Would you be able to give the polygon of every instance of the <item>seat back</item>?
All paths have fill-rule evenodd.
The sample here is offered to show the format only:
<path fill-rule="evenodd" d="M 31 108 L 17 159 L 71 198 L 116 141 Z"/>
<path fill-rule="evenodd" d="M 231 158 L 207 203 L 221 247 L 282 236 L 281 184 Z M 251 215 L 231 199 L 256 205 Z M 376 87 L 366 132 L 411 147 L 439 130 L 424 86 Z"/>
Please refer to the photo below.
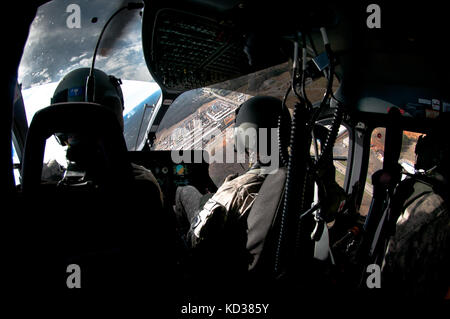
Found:
<path fill-rule="evenodd" d="M 247 249 L 252 259 L 249 268 L 249 272 L 265 272 L 270 271 L 270 256 L 274 255 L 271 253 L 275 243 L 276 238 L 272 237 L 275 220 L 280 207 L 283 196 L 286 177 L 286 168 L 280 167 L 276 173 L 268 175 L 263 183 L 250 211 L 247 220 L 247 225 L 248 229 L 247 236 Z"/>
<path fill-rule="evenodd" d="M 72 133 L 83 134 L 92 138 L 101 141 L 104 163 L 99 163 L 98 169 L 103 171 L 101 175 L 105 180 L 105 185 L 121 185 L 132 182 L 132 174 L 131 165 L 127 159 L 126 154 L 127 150 L 125 141 L 119 124 L 113 112 L 101 105 L 95 103 L 81 102 L 67 102 L 54 104 L 37 112 L 34 116 L 30 125 L 25 145 L 22 172 L 22 187 L 24 193 L 33 192 L 41 183 L 42 166 L 46 141 L 50 136 L 56 133 Z"/>
<path fill-rule="evenodd" d="M 30 125 L 26 142 L 23 165 L 23 206 L 20 210 L 23 232 L 20 236 L 23 255 L 30 260 L 39 261 L 36 271 L 41 274 L 42 284 L 49 288 L 68 291 L 66 284 L 68 264 L 78 264 L 81 269 L 81 287 L 99 289 L 103 291 L 123 291 L 128 288 L 145 287 L 163 288 L 168 282 L 168 277 L 174 268 L 174 258 L 175 230 L 168 215 L 161 206 L 159 191 L 154 184 L 139 180 L 134 180 L 131 164 L 128 159 L 125 141 L 119 124 L 115 115 L 104 106 L 93 103 L 62 103 L 52 105 L 36 113 Z M 92 156 L 92 161 L 98 161 L 94 167 L 101 170 L 99 187 L 77 187 L 69 185 L 60 186 L 41 184 L 42 165 L 46 139 L 56 133 L 75 133 L 86 134 L 98 140 L 101 156 Z"/>

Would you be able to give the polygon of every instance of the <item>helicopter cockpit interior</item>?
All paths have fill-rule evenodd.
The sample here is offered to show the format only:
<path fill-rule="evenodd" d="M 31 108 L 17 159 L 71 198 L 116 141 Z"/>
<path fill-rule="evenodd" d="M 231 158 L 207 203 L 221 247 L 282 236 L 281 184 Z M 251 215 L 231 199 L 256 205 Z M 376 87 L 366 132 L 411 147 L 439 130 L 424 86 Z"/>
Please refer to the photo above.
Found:
<path fill-rule="evenodd" d="M 227 318 L 238 313 L 234 305 L 259 318 L 279 317 L 327 302 L 391 302 L 398 291 L 386 289 L 381 272 L 395 221 L 391 218 L 402 182 L 419 174 L 414 168 L 416 144 L 437 127 L 446 127 L 450 110 L 450 66 L 445 48 L 446 11 L 432 4 L 394 3 L 387 1 L 326 1 L 168 0 L 67 2 L 57 0 L 37 2 L 25 9 L 13 8 L 13 12 L 26 18 L 13 21 L 18 34 L 7 35 L 16 46 L 8 52 L 7 83 L 3 92 L 3 148 L 9 150 L 2 160 L 2 172 L 16 240 L 12 246 L 13 273 L 26 271 L 26 265 L 32 264 L 38 276 L 33 287 L 18 274 L 15 285 L 20 288 L 59 294 L 69 300 L 100 291 L 119 295 L 158 292 L 149 302 L 165 313 L 180 317 L 208 315 Z M 288 135 L 277 134 L 277 173 L 267 175 L 239 233 L 226 233 L 212 245 L 191 250 L 178 229 L 175 214 L 177 189 L 191 184 L 202 194 L 215 194 L 230 174 L 243 174 L 249 170 L 249 157 L 240 161 L 233 144 L 234 122 L 241 104 L 255 96 L 275 96 L 290 113 L 290 122 L 278 119 L 278 133 L 288 126 Z M 93 74 L 96 67 L 119 79 L 125 100 L 120 121 L 106 107 L 110 100 L 99 100 L 101 85 Z M 72 33 L 80 41 L 64 51 L 63 60 L 46 60 L 29 48 L 49 35 L 52 28 L 67 47 Z M 84 83 L 65 91 L 68 99 L 54 104 L 58 83 L 74 69 L 89 68 Z M 442 301 L 450 296 L 448 273 L 435 288 L 432 284 L 428 296 Z M 64 163 L 46 162 L 49 139 L 56 139 Z M 137 182 L 132 177 L 137 165 L 150 171 L 156 183 Z M 75 143 L 90 139 L 89 155 L 77 158 Z M 81 162 L 85 172 L 78 174 L 69 154 Z M 449 242 L 448 225 L 443 227 L 442 248 Z M 36 31 L 43 21 L 49 22 L 48 33 Z M 445 268 L 450 260 L 448 253 L 437 266 Z M 442 201 L 448 216 L 448 198 Z M 89 43 L 86 49 L 78 50 L 82 43 Z M 53 53 L 41 49 L 42 57 Z M 268 304 L 269 310 L 257 307 Z"/>

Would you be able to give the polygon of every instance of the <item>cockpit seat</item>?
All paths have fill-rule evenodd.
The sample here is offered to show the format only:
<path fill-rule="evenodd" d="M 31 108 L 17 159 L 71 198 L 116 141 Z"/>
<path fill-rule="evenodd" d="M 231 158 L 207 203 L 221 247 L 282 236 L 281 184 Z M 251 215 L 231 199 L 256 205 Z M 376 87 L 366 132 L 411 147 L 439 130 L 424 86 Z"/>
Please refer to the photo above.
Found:
<path fill-rule="evenodd" d="M 22 172 L 23 219 L 31 238 L 36 238 L 34 242 L 25 244 L 31 260 L 40 260 L 43 285 L 66 289 L 66 267 L 71 264 L 80 265 L 82 276 L 82 287 L 106 290 L 111 289 L 115 290 L 145 285 L 156 287 L 159 281 L 167 283 L 167 277 L 173 268 L 174 256 L 172 256 L 175 230 L 171 223 L 171 219 L 161 205 L 159 190 L 153 184 L 134 180 L 125 142 L 120 126 L 115 115 L 107 108 L 96 103 L 78 102 L 67 102 L 52 105 L 37 112 L 30 125 L 25 147 Z M 99 147 L 96 154 L 92 154 L 92 164 L 98 171 L 98 180 L 93 184 L 61 187 L 42 184 L 41 177 L 46 140 L 55 133 L 74 133 L 84 134 L 96 140 Z M 159 279 L 155 279 L 155 272 Z"/>

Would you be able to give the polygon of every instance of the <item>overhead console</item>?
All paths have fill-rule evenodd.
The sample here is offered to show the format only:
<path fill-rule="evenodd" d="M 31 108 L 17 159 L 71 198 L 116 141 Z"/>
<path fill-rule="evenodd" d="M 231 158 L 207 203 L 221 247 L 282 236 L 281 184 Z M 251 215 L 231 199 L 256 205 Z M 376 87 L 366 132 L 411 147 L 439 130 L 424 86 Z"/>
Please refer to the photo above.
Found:
<path fill-rule="evenodd" d="M 316 10 L 316 15 L 309 10 L 311 5 L 303 4 L 300 11 L 285 10 L 292 6 L 291 2 L 278 3 L 226 0 L 220 1 L 196 0 L 174 1 L 151 0 L 146 2 L 144 11 L 142 35 L 145 60 L 152 76 L 166 94 L 179 94 L 188 90 L 208 86 L 243 76 L 288 61 L 293 52 L 293 37 L 298 36 L 297 32 L 307 25 L 317 24 L 322 26 L 335 18 L 322 8 Z"/>
<path fill-rule="evenodd" d="M 154 24 L 150 25 L 143 24 L 145 28 L 151 27 L 151 37 L 148 28 L 143 31 L 145 57 L 153 77 L 161 86 L 169 92 L 181 92 L 222 82 L 274 65 L 282 63 L 288 60 L 288 53 L 280 51 L 278 47 L 270 47 L 267 42 L 272 40 L 269 34 L 259 35 L 252 31 L 246 31 L 235 21 L 218 16 L 212 17 L 173 8 L 162 8 L 154 14 Z"/>
<path fill-rule="evenodd" d="M 389 1 L 377 1 L 381 11 L 381 27 L 371 28 L 366 21 L 370 15 L 368 8 L 369 2 L 347 4 L 342 1 L 300 2 L 294 4 L 286 0 L 274 1 L 200 0 L 147 0 L 145 4 L 142 34 L 144 54 L 147 65 L 153 77 L 162 88 L 164 97 L 163 107 L 167 108 L 176 96 L 185 91 L 224 82 L 285 62 L 292 58 L 294 40 L 300 32 L 306 30 L 311 33 L 312 41 L 320 53 L 323 44 L 318 27 L 326 26 L 331 46 L 340 64 L 336 71 L 344 87 L 339 94 L 350 112 L 385 114 L 390 107 L 395 106 L 403 110 L 406 117 L 421 118 L 431 118 L 436 115 L 439 100 L 439 112 L 446 112 L 448 98 L 445 93 L 450 84 L 450 68 L 446 50 L 441 46 L 444 27 L 446 27 L 446 11 L 438 12 L 431 6 L 417 6 Z"/>
<path fill-rule="evenodd" d="M 233 23 L 220 23 L 216 21 L 193 14 L 173 9 L 162 9 L 157 12 L 151 42 L 152 70 L 163 86 L 176 90 L 188 90 L 224 81 L 230 78 L 237 77 L 249 70 L 248 59 L 243 50 L 245 40 L 233 33 Z"/>

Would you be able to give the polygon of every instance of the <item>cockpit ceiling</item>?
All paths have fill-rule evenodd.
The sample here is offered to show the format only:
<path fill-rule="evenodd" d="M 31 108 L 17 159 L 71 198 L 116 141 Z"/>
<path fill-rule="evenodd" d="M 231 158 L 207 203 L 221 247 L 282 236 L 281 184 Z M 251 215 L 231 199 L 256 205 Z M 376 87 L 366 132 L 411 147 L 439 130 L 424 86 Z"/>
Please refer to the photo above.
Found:
<path fill-rule="evenodd" d="M 424 7 L 407 2 L 395 3 L 381 0 L 377 2 L 381 9 L 381 29 L 372 29 L 367 26 L 367 7 L 371 2 L 348 3 L 343 1 L 299 2 L 293 7 L 292 1 L 261 2 L 222 0 L 216 5 L 212 0 L 154 0 L 146 2 L 143 23 L 143 39 L 144 53 L 149 70 L 164 92 L 174 96 L 191 89 L 208 86 L 237 78 L 287 61 L 293 57 L 293 41 L 300 31 L 306 30 L 312 35 L 310 39 L 320 53 L 324 48 L 319 26 L 326 26 L 330 43 L 338 62 L 336 70 L 342 85 L 340 96 L 354 110 L 360 112 L 385 114 L 390 105 L 407 109 L 420 99 L 450 102 L 448 91 L 450 66 L 446 51 L 441 44 L 449 29 L 445 17 L 446 11 L 430 5 Z M 415 91 L 434 93 L 416 95 L 401 101 L 397 98 L 398 92 L 413 92 Z M 398 88 L 394 92 L 390 91 L 392 87 Z M 383 103 L 372 103 L 376 99 Z M 368 107 L 367 101 L 374 105 Z"/>
<path fill-rule="evenodd" d="M 244 51 L 244 44 L 243 39 L 236 36 L 230 27 L 192 14 L 182 13 L 176 10 L 165 9 L 158 12 L 155 22 L 154 35 L 152 41 L 152 52 L 153 70 L 161 82 L 163 86 L 178 90 L 188 90 L 224 81 L 245 74 L 249 68 L 248 59 Z"/>

